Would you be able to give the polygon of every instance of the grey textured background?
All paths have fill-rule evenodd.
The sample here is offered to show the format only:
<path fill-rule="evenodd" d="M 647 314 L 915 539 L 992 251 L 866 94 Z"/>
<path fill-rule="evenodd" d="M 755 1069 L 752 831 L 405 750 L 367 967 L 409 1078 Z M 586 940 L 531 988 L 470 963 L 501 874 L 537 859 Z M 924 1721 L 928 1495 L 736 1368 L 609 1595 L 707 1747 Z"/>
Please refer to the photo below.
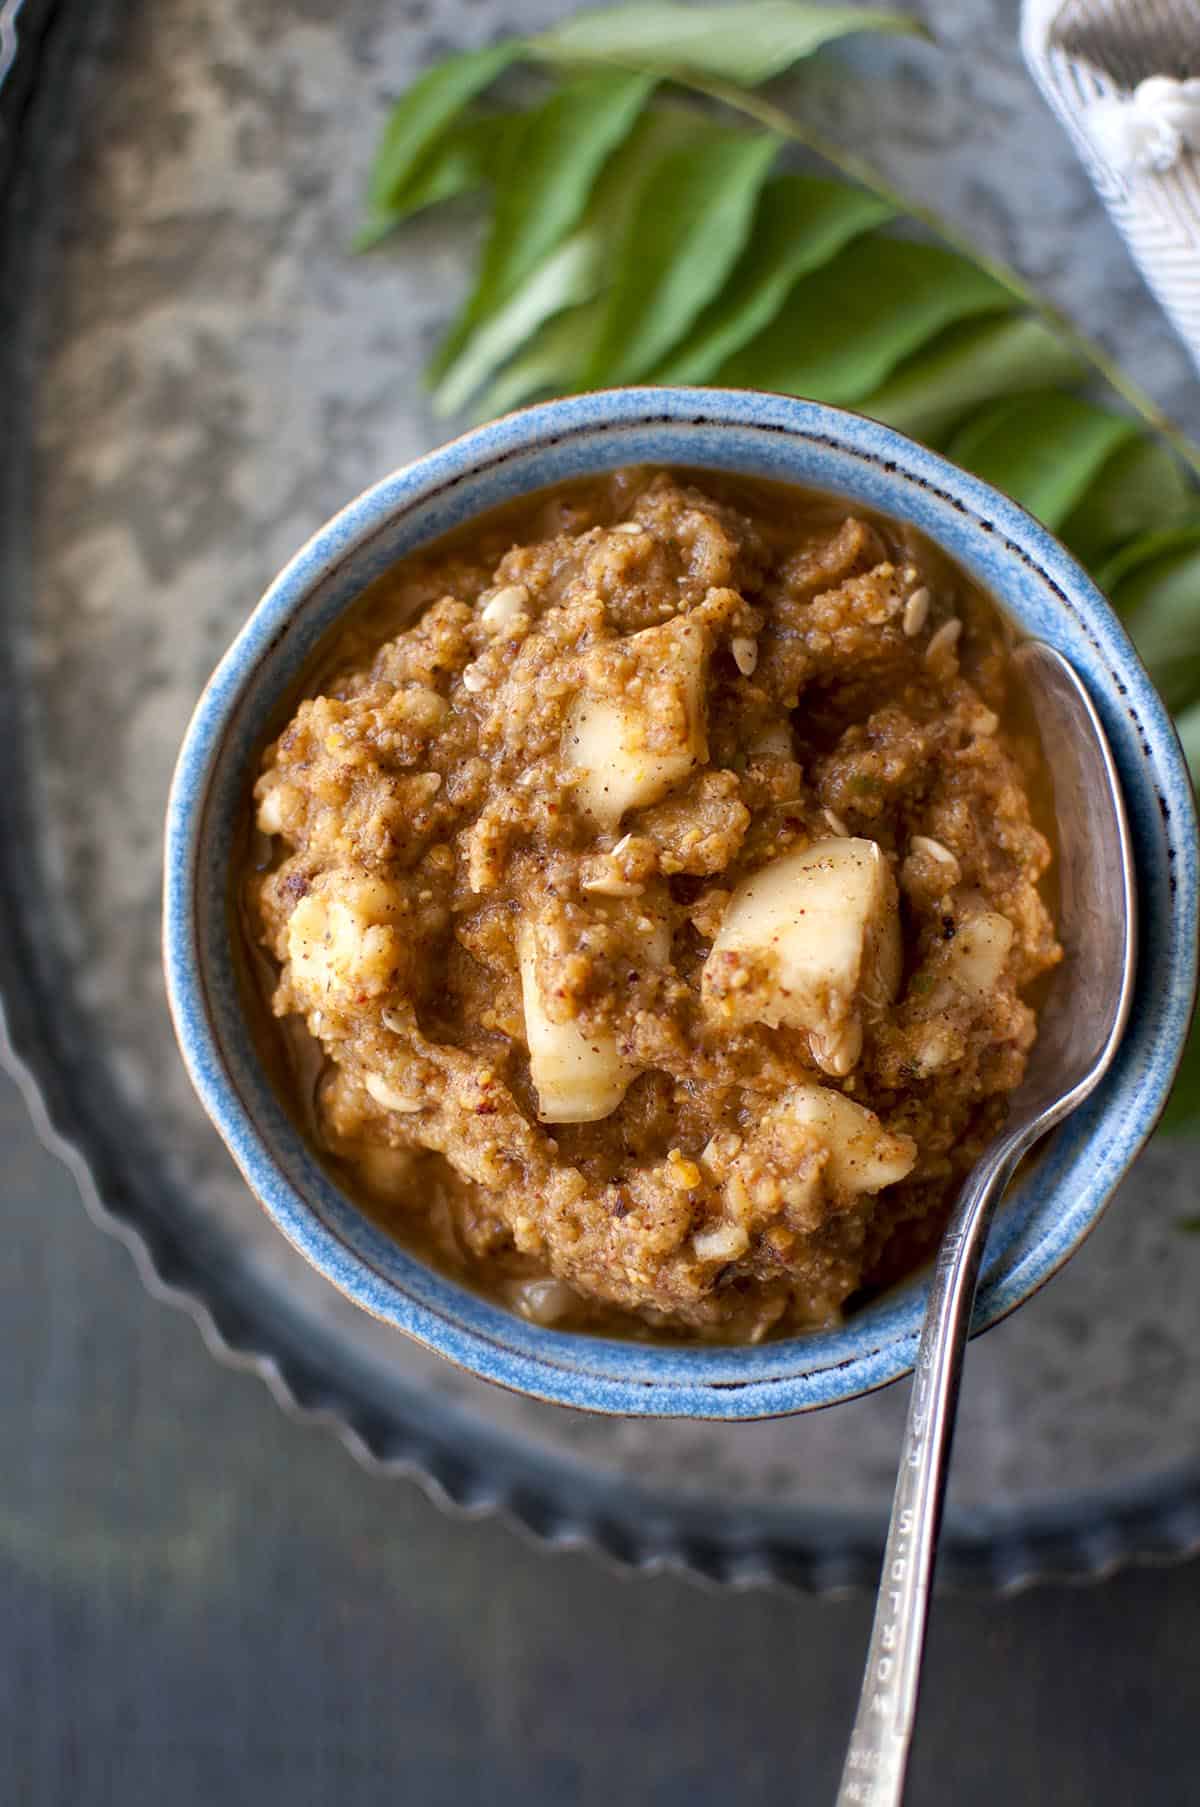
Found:
<path fill-rule="evenodd" d="M 831 1803 L 868 1629 L 868 1604 L 709 1592 L 673 1579 L 615 1579 L 589 1556 L 539 1553 L 501 1525 L 448 1520 L 410 1485 L 367 1476 L 321 1431 L 285 1419 L 257 1379 L 215 1365 L 188 1320 L 146 1297 L 125 1251 L 90 1227 L 63 1172 L 37 1148 L 12 1087 L 0 1082 L 4 1255 L 0 1265 L 0 1802 L 26 1807 L 212 1807 L 216 1801 L 270 1807 L 717 1807 L 824 1807 Z M 944 1599 L 935 1612 L 909 1807 L 1190 1807 L 1200 1796 L 1194 1725 L 1200 1674 L 1200 1567 L 1128 1574 L 1098 1588 L 1042 1590 L 1013 1600 Z"/>

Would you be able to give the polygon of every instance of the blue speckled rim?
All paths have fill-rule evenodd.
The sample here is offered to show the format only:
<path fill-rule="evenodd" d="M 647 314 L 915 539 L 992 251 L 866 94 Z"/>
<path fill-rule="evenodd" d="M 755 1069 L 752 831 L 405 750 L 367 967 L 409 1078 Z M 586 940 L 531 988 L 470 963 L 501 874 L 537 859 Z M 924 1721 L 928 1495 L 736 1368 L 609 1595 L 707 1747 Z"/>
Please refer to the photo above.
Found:
<path fill-rule="evenodd" d="M 1081 1243 L 1152 1129 L 1168 1093 L 1186 1035 L 1196 980 L 1197 850 L 1192 788 L 1171 722 L 1106 601 L 1062 547 L 1016 504 L 924 448 L 867 419 L 807 402 L 737 391 L 642 388 L 549 402 L 481 428 L 386 478 L 349 505 L 304 547 L 274 582 L 203 693 L 181 751 L 167 813 L 164 949 L 170 1007 L 193 1084 L 251 1187 L 289 1241 L 356 1303 L 478 1375 L 556 1403 L 605 1412 L 744 1419 L 822 1407 L 888 1383 L 912 1367 L 924 1293 L 919 1283 L 898 1290 L 832 1332 L 746 1349 L 663 1348 L 537 1329 L 434 1272 L 367 1223 L 324 1174 L 274 1096 L 246 1031 L 231 959 L 225 890 L 234 826 L 266 715 L 339 613 L 389 563 L 482 510 L 567 478 L 633 463 L 682 464 L 770 477 L 821 488 L 916 524 L 994 593 L 1023 630 L 1057 645 L 1085 679 L 1102 718 L 1121 774 L 1135 844 L 1142 918 L 1139 981 L 1130 1026 L 1110 1078 L 1056 1136 L 1032 1179 L 1005 1206 L 991 1237 L 976 1313 L 976 1330 L 989 1328 L 1044 1283 Z"/>

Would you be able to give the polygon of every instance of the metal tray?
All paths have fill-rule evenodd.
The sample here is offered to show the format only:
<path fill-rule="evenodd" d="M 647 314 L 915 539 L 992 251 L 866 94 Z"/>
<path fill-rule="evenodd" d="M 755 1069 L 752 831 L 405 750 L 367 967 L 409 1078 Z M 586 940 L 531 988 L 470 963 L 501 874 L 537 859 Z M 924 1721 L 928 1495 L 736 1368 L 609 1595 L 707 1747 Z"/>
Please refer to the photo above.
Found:
<path fill-rule="evenodd" d="M 152 1289 L 189 1308 L 216 1352 L 257 1367 L 284 1403 L 326 1416 L 362 1459 L 422 1477 L 445 1498 L 474 1511 L 500 1510 L 551 1543 L 590 1543 L 629 1565 L 673 1564 L 711 1578 L 833 1588 L 873 1583 L 905 1403 L 899 1390 L 799 1420 L 742 1426 L 621 1423 L 542 1407 L 469 1381 L 354 1310 L 300 1261 L 250 1200 L 191 1096 L 171 1042 L 158 969 L 159 833 L 169 771 L 191 702 L 226 641 L 277 566 L 347 495 L 447 433 L 427 412 L 418 372 L 464 281 L 463 221 L 419 222 L 390 253 L 354 260 L 346 248 L 383 103 L 435 52 L 553 17 L 555 0 L 425 5 L 369 0 L 333 10 L 302 0 L 0 0 L 0 65 L 16 49 L 0 98 L 0 355 L 5 431 L 0 444 L 0 702 L 7 731 L 0 797 L 0 964 L 12 1064 L 50 1144 L 72 1164 L 91 1212 L 133 1245 Z M 1092 1241 L 1053 1286 L 971 1350 L 944 1549 L 943 1580 L 1006 1588 L 1046 1575 L 1099 1575 L 1128 1557 L 1176 1554 L 1200 1544 L 1200 1244 L 1178 1228 L 1193 1206 L 1198 1157 L 1189 1145 L 1154 1145 Z M 1015 6 L 969 0 L 936 14 L 943 50 L 862 42 L 835 83 L 815 64 L 798 84 L 798 102 L 885 162 L 896 178 L 970 222 L 1125 350 L 1148 384 L 1200 422 L 1197 387 L 1018 62 Z"/>

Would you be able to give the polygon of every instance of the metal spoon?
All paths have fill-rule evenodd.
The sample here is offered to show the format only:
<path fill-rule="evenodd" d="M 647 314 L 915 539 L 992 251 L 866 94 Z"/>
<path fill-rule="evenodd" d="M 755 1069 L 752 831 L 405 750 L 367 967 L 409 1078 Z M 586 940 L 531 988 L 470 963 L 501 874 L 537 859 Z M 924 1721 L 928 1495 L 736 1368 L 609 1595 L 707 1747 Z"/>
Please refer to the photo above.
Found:
<path fill-rule="evenodd" d="M 838 1807 L 892 1807 L 901 1802 L 918 1697 L 921 1661 L 962 1366 L 983 1250 L 995 1208 L 1023 1155 L 1091 1093 L 1112 1062 L 1128 1016 L 1135 966 L 1136 897 L 1133 859 L 1118 778 L 1101 724 L 1073 668 L 1048 645 L 1030 641 L 1014 655 L 1029 687 L 1053 781 L 1059 845 L 1060 935 L 1066 953 L 1041 1016 L 1038 1038 L 1023 1085 L 1014 1095 L 1004 1127 L 982 1156 L 964 1189 L 938 1251 L 920 1343 L 861 1697 L 837 1799 Z"/>

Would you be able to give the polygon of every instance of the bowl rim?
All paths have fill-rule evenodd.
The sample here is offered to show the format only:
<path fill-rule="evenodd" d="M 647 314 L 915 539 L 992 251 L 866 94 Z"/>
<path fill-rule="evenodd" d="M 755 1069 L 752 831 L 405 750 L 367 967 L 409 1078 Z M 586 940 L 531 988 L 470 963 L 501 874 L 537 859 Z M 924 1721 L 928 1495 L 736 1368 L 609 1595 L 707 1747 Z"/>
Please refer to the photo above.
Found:
<path fill-rule="evenodd" d="M 1063 1236 L 1041 1235 L 1028 1258 L 1007 1274 L 990 1247 L 973 1333 L 989 1328 L 1044 1285 L 1089 1233 L 1163 1109 L 1186 1036 L 1196 984 L 1197 836 L 1190 780 L 1172 723 L 1107 601 L 1056 538 L 1010 499 L 937 454 L 862 415 L 803 400 L 742 390 L 635 387 L 544 402 L 476 428 L 383 477 L 325 522 L 284 567 L 236 636 L 199 699 L 184 738 L 168 802 L 164 871 L 163 947 L 169 1005 L 181 1051 L 195 1089 L 259 1203 L 306 1259 L 355 1303 L 482 1378 L 557 1404 L 624 1414 L 745 1419 L 776 1415 L 847 1400 L 897 1379 L 913 1367 L 924 1288 L 920 1277 L 894 1292 L 882 1314 L 859 1313 L 843 1329 L 748 1348 L 655 1345 L 538 1328 L 401 1251 L 348 1205 L 308 1164 L 307 1191 L 287 1175 L 276 1151 L 295 1132 L 281 1110 L 250 1109 L 216 1027 L 197 909 L 211 782 L 248 687 L 325 579 L 432 497 L 468 484 L 530 452 L 585 448 L 582 469 L 606 469 L 631 459 L 590 456 L 611 432 L 705 430 L 723 434 L 776 435 L 776 445 L 863 462 L 897 488 L 912 484 L 949 505 L 960 528 L 1013 567 L 1022 563 L 1065 607 L 1099 659 L 1083 673 L 1108 728 L 1132 723 L 1156 791 L 1170 866 L 1169 942 L 1153 998 L 1127 1033 L 1115 1073 L 1071 1123 L 1095 1156 Z M 1038 1169 L 1051 1195 L 1073 1164 L 1055 1142 Z M 686 465 L 686 455 L 663 453 L 651 461 Z M 512 486 L 514 498 L 555 478 Z"/>

